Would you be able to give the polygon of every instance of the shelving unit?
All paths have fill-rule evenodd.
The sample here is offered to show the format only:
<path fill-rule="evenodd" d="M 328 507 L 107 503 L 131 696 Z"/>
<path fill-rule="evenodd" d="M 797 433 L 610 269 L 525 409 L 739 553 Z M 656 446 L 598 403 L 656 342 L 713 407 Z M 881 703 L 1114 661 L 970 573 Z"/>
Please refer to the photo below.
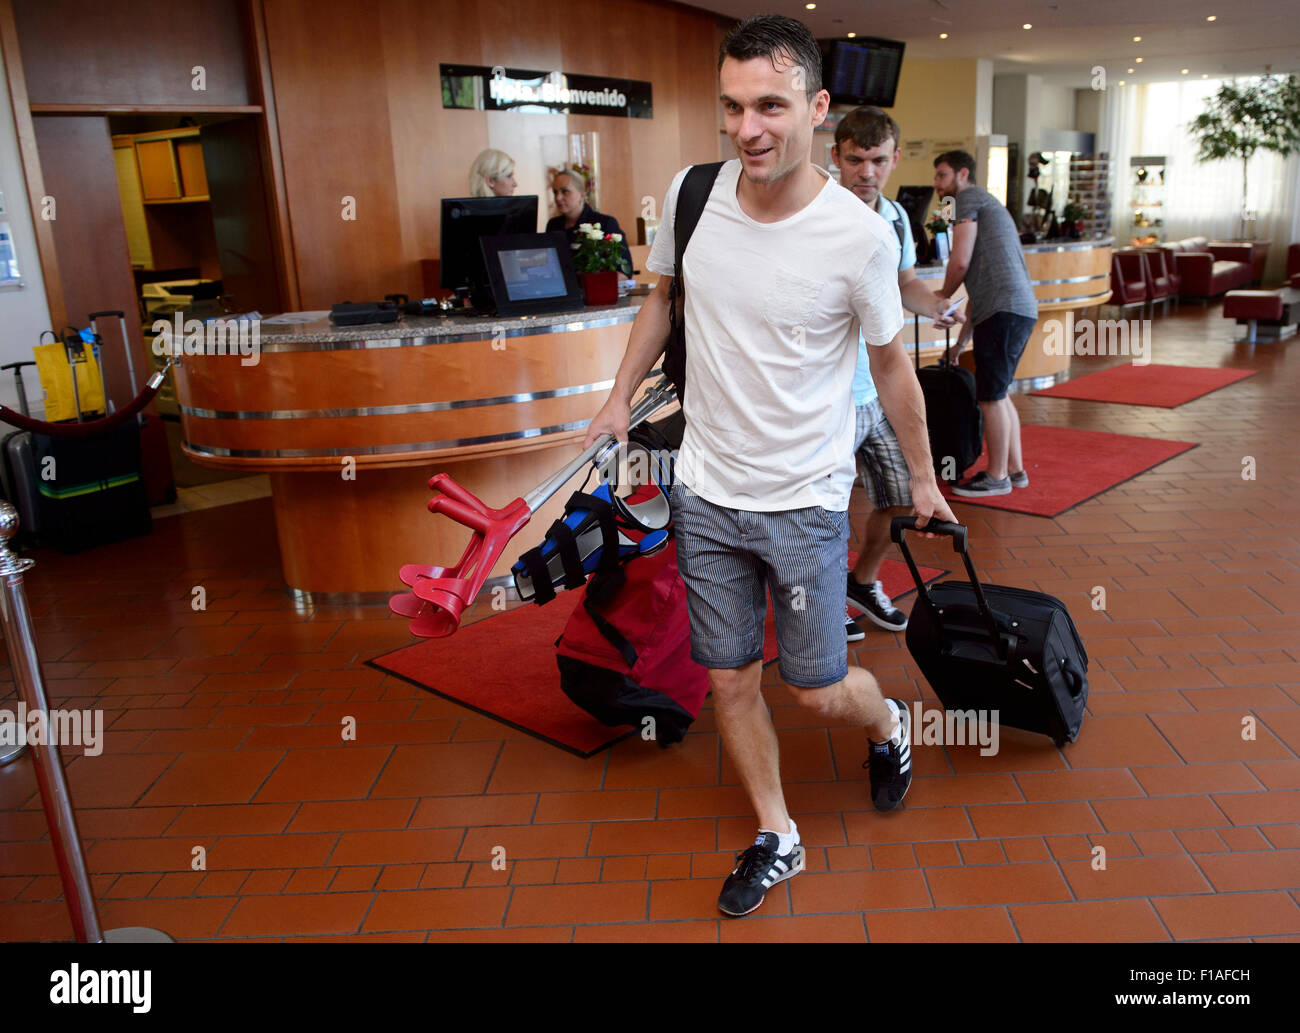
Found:
<path fill-rule="evenodd" d="M 1166 194 L 1166 158 L 1162 156 L 1139 155 L 1131 158 L 1129 172 L 1132 194 L 1130 223 L 1132 244 L 1153 244 L 1163 241 Z"/>
<path fill-rule="evenodd" d="M 1088 239 L 1098 239 L 1111 234 L 1111 188 L 1112 162 L 1107 154 L 1103 153 L 1095 157 L 1082 155 L 1071 156 L 1069 164 L 1069 187 L 1067 200 L 1080 205 L 1089 213 L 1084 220 L 1083 238 Z"/>

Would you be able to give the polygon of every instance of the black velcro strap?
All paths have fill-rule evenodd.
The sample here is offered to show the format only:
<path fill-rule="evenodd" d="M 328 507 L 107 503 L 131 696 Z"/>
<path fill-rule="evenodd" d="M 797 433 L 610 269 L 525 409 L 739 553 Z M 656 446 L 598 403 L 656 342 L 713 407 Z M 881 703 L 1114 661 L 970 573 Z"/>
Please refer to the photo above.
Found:
<path fill-rule="evenodd" d="M 551 580 L 547 564 L 542 555 L 542 546 L 538 545 L 522 554 L 520 560 L 533 587 L 534 595 L 533 601 L 538 605 L 543 605 L 554 599 L 556 595 Z"/>
<path fill-rule="evenodd" d="M 548 530 L 546 537 L 553 541 L 561 557 L 565 578 L 565 587 L 569 589 L 578 588 L 585 584 L 586 579 L 576 539 L 571 529 L 561 520 L 556 520 Z"/>
<path fill-rule="evenodd" d="M 602 552 L 597 571 L 607 570 L 617 566 L 619 549 L 618 534 L 613 507 L 606 500 L 579 491 L 572 494 L 565 506 L 566 515 L 576 510 L 589 510 L 598 518 L 602 533 Z"/>
<path fill-rule="evenodd" d="M 584 607 L 587 613 L 600 633 L 620 654 L 629 668 L 635 667 L 638 657 L 638 653 L 627 638 L 604 617 L 597 611 L 590 598 L 584 598 Z"/>

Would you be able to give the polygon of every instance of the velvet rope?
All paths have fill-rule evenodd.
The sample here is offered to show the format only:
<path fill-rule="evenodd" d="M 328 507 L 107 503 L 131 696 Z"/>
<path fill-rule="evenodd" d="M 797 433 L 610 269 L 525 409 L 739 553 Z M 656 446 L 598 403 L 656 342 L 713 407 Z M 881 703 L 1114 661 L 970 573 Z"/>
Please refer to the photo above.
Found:
<path fill-rule="evenodd" d="M 153 400 L 161 385 L 166 370 L 153 374 L 139 394 L 124 408 L 106 417 L 82 423 L 54 423 L 37 420 L 0 405 L 0 421 L 33 432 L 61 438 L 86 437 L 103 434 L 136 415 Z"/>

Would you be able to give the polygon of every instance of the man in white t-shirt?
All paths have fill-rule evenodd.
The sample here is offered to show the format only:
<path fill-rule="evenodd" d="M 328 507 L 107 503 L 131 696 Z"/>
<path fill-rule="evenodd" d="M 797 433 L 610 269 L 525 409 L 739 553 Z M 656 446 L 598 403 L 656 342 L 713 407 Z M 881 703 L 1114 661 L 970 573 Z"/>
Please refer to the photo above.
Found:
<path fill-rule="evenodd" d="M 688 589 L 693 660 L 708 668 L 719 732 L 759 819 L 759 833 L 724 884 L 718 906 L 725 914 L 743 915 L 759 907 L 769 887 L 803 870 L 804 850 L 785 804 L 779 773 L 777 736 L 760 687 L 767 591 L 772 594 L 782 675 L 798 703 L 835 722 L 866 727 L 872 800 L 880 811 L 896 808 L 910 784 L 910 720 L 904 703 L 885 699 L 868 671 L 848 665 L 843 623 L 847 560 L 847 511 L 854 475 L 852 386 L 860 327 L 868 348 L 873 379 L 911 470 L 911 493 L 918 522 L 954 519 L 934 480 L 920 388 L 904 348 L 894 232 L 883 219 L 810 162 L 813 128 L 825 118 L 830 96 L 821 87 L 821 53 L 807 26 L 785 17 L 762 14 L 732 29 L 720 47 L 719 76 L 726 128 L 739 157 L 722 166 L 684 257 L 686 358 L 685 427 L 672 499 L 680 571 Z M 590 425 L 588 443 L 607 433 L 626 439 L 631 397 L 665 349 L 669 330 L 669 289 L 674 268 L 674 215 L 683 169 L 668 191 L 655 243 L 646 265 L 662 278 L 638 314 L 610 397 Z"/>

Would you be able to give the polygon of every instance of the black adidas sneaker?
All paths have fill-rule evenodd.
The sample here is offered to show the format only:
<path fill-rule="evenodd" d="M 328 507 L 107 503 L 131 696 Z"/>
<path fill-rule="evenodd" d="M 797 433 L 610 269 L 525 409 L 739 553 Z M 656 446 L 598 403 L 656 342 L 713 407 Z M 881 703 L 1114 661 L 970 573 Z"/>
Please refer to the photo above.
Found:
<path fill-rule="evenodd" d="M 900 805 L 909 788 L 911 779 L 910 738 L 911 715 L 906 705 L 902 700 L 892 699 L 899 712 L 901 745 L 896 745 L 891 741 L 881 743 L 869 742 L 869 759 L 862 765 L 869 770 L 869 782 L 873 803 L 877 810 L 884 812 L 891 811 Z"/>
<path fill-rule="evenodd" d="M 738 856 L 736 866 L 726 880 L 718 901 L 718 907 L 724 913 L 736 917 L 745 915 L 757 909 L 762 903 L 768 888 L 801 872 L 804 868 L 804 847 L 797 840 L 790 854 L 782 855 L 777 854 L 779 837 L 773 832 L 760 832 L 754 843 Z"/>

